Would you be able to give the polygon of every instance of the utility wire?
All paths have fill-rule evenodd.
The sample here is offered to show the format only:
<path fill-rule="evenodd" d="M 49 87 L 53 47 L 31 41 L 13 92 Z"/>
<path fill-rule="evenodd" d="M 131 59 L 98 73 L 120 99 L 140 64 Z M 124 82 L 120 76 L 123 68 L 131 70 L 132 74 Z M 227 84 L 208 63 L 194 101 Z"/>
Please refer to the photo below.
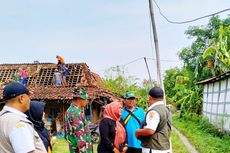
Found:
<path fill-rule="evenodd" d="M 112 66 L 110 67 L 118 67 L 116 66 L 121 67 L 125 67 L 130 64 L 134 63 L 142 59 L 146 58 L 148 60 L 157 60 L 153 58 L 141 57 L 136 59 L 135 59 L 127 63 L 122 65 Z M 180 61 L 174 60 L 161 60 L 159 61 L 166 62 L 178 62 Z M 109 68 L 104 68 L 106 69 L 101 69 L 95 72 L 104 71 L 108 69 Z"/>
<path fill-rule="evenodd" d="M 124 67 L 135 62 L 145 58 L 149 60 L 156 60 L 158 59 L 144 57 L 139 57 L 141 58 L 138 58 L 127 63 L 122 65 L 120 65 L 120 67 Z M 159 61 L 168 62 L 178 62 L 180 61 L 174 60 L 161 60 Z M 118 64 L 118 66 L 119 66 L 119 65 Z"/>
<path fill-rule="evenodd" d="M 125 64 L 121 65 L 121 67 L 124 67 L 130 64 L 135 62 L 144 58 L 145 57 L 142 57 L 138 58 Z"/>
<path fill-rule="evenodd" d="M 168 62 L 178 62 L 180 61 L 174 60 L 161 60 L 159 61 Z M 146 59 L 152 60 L 156 60 L 158 59 L 151 58 L 147 58 Z"/>
<path fill-rule="evenodd" d="M 161 16 L 168 22 L 174 24 L 184 24 L 193 22 L 198 20 L 212 16 L 214 16 L 221 13 L 228 11 L 230 11 L 230 8 L 229 8 L 219 11 L 218 12 L 203 16 L 190 20 L 180 22 L 176 21 L 172 21 L 167 18 L 162 12 L 161 9 L 155 0 L 153 0 L 158 9 Z"/>

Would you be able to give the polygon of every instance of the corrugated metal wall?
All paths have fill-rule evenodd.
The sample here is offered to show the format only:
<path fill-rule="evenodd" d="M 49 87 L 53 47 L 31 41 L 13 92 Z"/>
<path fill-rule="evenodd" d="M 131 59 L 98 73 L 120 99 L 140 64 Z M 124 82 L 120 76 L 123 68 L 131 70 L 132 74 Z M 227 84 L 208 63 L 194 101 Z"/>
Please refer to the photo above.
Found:
<path fill-rule="evenodd" d="M 210 83 L 204 85 L 203 98 L 203 115 L 207 117 L 211 123 L 212 123 L 219 128 L 223 129 L 226 131 L 230 132 L 230 79 L 229 77 L 222 80 L 216 82 Z"/>

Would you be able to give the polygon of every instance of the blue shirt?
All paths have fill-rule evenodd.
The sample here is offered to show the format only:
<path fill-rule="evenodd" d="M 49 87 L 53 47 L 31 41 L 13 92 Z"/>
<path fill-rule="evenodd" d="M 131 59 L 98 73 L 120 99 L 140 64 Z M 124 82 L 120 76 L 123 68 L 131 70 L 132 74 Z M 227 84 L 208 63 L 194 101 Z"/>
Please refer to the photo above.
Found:
<path fill-rule="evenodd" d="M 141 148 L 142 148 L 141 145 L 141 141 L 136 138 L 135 133 L 137 129 L 140 129 L 140 125 L 136 119 L 131 115 L 131 116 L 126 125 L 125 124 L 126 130 L 128 143 L 128 147 Z M 136 107 L 133 110 L 133 114 L 139 119 L 141 123 L 143 122 L 145 118 L 145 114 L 142 108 Z M 128 108 L 124 108 L 122 112 L 121 119 L 124 120 L 125 120 L 125 119 L 129 113 L 126 109 Z"/>

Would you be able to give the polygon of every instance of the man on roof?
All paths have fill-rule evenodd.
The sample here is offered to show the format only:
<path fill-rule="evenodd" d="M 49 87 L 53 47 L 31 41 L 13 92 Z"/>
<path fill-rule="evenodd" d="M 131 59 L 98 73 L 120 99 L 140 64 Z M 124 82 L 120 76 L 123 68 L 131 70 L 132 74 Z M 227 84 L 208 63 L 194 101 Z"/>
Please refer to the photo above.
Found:
<path fill-rule="evenodd" d="M 64 58 L 58 55 L 56 55 L 57 61 L 58 59 L 58 64 L 63 64 L 61 65 L 65 64 Z"/>
<path fill-rule="evenodd" d="M 56 55 L 56 58 L 58 62 L 57 65 L 59 71 L 61 71 L 63 67 L 65 64 L 64 58 L 58 55 Z"/>

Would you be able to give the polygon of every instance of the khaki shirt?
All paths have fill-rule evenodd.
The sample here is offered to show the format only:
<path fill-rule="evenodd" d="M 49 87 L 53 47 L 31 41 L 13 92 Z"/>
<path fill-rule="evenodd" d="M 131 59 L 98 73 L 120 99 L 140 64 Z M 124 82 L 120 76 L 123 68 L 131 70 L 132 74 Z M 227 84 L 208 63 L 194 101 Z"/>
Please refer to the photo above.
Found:
<path fill-rule="evenodd" d="M 6 106 L 5 105 L 3 109 L 0 113 L 0 153 L 15 153 L 13 152 L 21 153 L 25 153 L 33 151 L 35 153 L 47 153 L 47 152 L 41 139 L 35 130 L 34 131 L 33 125 L 26 117 L 26 115 L 19 111 L 13 108 Z"/>

